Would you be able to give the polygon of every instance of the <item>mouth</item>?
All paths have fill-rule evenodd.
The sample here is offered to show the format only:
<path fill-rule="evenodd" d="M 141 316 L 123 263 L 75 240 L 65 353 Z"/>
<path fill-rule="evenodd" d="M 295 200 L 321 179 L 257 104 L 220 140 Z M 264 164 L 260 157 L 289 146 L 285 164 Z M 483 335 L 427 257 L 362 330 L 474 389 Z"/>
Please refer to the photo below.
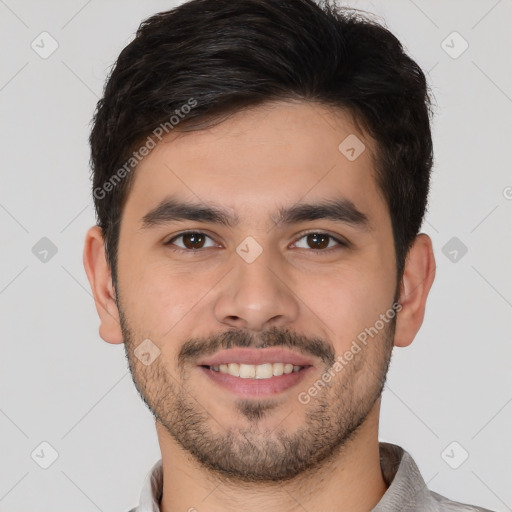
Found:
<path fill-rule="evenodd" d="M 212 371 L 243 379 L 268 379 L 285 375 L 302 370 L 310 365 L 304 366 L 296 365 L 289 363 L 278 362 L 276 363 L 266 363 L 255 365 L 252 364 L 236 363 L 223 364 L 211 366 L 207 365 L 201 365 L 202 367 Z"/>
<path fill-rule="evenodd" d="M 236 348 L 220 352 L 198 363 L 198 367 L 207 378 L 220 387 L 238 395 L 258 397 L 280 393 L 295 386 L 307 376 L 314 368 L 312 362 L 303 356 L 294 352 L 278 348 L 262 349 Z"/>

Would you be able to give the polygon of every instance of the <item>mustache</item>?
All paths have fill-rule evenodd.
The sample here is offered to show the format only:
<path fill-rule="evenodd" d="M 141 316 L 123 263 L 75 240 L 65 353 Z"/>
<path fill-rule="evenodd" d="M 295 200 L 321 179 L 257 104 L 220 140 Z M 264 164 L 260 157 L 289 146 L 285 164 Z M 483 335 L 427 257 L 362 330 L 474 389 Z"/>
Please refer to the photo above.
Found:
<path fill-rule="evenodd" d="M 232 329 L 205 339 L 199 338 L 191 338 L 182 345 L 178 355 L 178 366 L 182 367 L 189 362 L 193 362 L 196 358 L 212 355 L 218 351 L 234 348 L 255 348 L 259 349 L 275 347 L 295 349 L 305 355 L 311 355 L 324 361 L 327 366 L 333 365 L 335 361 L 335 351 L 331 344 L 318 337 L 307 337 L 286 329 L 279 329 L 275 327 L 256 335 L 248 331 Z"/>

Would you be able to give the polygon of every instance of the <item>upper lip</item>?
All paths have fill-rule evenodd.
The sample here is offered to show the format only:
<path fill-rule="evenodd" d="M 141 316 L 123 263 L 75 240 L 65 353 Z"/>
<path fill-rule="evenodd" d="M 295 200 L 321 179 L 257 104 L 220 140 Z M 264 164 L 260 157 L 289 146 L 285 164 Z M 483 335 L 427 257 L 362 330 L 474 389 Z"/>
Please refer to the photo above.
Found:
<path fill-rule="evenodd" d="M 217 366 L 221 364 L 238 363 L 256 365 L 267 363 L 289 363 L 298 366 L 308 366 L 313 364 L 310 360 L 301 355 L 291 351 L 279 348 L 258 349 L 242 348 L 235 348 L 218 352 L 210 357 L 206 357 L 197 364 L 200 366 Z"/>

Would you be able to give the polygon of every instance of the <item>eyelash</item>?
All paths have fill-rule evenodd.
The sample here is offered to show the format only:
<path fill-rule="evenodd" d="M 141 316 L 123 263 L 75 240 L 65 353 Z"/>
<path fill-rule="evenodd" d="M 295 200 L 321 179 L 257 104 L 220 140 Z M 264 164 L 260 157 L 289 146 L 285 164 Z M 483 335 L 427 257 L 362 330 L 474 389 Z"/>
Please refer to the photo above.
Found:
<path fill-rule="evenodd" d="M 204 232 L 193 230 L 189 230 L 180 233 L 174 236 L 163 244 L 174 251 L 184 253 L 198 253 L 203 251 L 206 249 L 184 249 L 179 247 L 173 246 L 173 241 L 188 234 L 193 234 L 204 235 L 212 240 L 214 239 Z M 309 235 L 314 234 L 326 236 L 339 244 L 337 247 L 331 247 L 327 249 L 309 249 L 316 253 L 328 253 L 341 247 L 349 247 L 348 243 L 325 232 L 321 231 L 309 231 L 300 234 L 297 241 Z"/>

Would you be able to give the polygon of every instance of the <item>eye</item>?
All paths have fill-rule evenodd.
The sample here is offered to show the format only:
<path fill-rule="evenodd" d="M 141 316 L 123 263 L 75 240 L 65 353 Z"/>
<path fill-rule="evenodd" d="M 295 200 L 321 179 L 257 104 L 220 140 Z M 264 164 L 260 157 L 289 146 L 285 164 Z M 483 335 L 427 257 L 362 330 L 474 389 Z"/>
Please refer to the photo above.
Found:
<path fill-rule="evenodd" d="M 174 242 L 179 239 L 183 239 L 182 245 L 178 245 L 177 244 L 178 249 L 171 247 L 174 250 L 184 250 L 193 251 L 205 248 L 205 243 L 206 239 L 212 240 L 209 236 L 202 232 L 194 231 L 188 231 L 175 236 L 164 244 L 168 246 L 176 245 Z M 208 247 L 215 247 L 217 245 L 214 243 Z"/>
<path fill-rule="evenodd" d="M 163 244 L 169 246 L 172 250 L 188 252 L 196 252 L 202 249 L 210 247 L 216 247 L 217 245 L 211 238 L 203 232 L 197 231 L 188 231 L 176 235 Z M 298 241 L 294 245 L 300 248 L 312 249 L 316 252 L 327 252 L 337 246 L 348 247 L 347 243 L 325 232 L 310 232 L 302 235 L 299 240 L 305 239 L 305 246 L 300 246 Z M 206 245 L 207 240 L 211 241 L 211 245 Z M 175 242 L 182 239 L 181 245 Z"/>
<path fill-rule="evenodd" d="M 347 247 L 348 244 L 339 239 L 332 236 L 327 233 L 321 232 L 312 232 L 308 233 L 305 233 L 299 240 L 305 239 L 306 246 L 300 247 L 298 248 L 310 248 L 314 249 L 318 251 L 328 252 L 324 249 L 332 249 L 333 247 L 340 246 Z M 294 243 L 297 247 L 298 242 Z M 332 241 L 335 244 L 331 244 Z"/>

